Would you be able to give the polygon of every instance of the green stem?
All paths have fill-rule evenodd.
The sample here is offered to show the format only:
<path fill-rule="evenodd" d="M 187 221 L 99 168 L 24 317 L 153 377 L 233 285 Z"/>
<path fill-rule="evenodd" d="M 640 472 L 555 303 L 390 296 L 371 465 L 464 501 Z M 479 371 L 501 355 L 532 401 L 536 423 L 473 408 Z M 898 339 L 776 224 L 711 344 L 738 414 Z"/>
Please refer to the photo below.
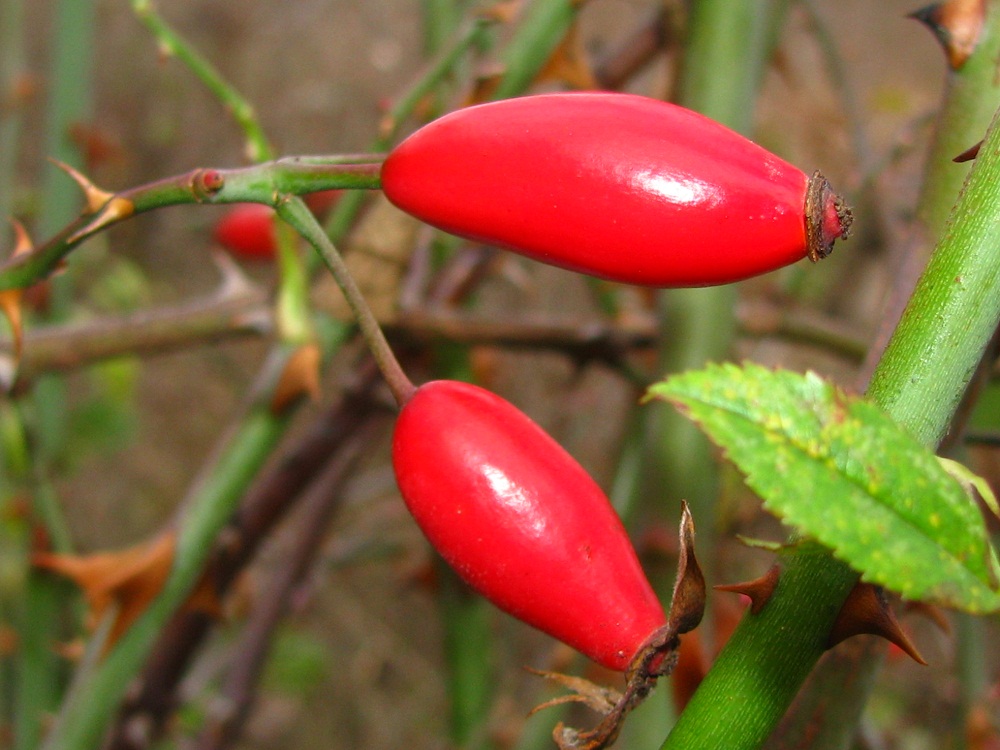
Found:
<path fill-rule="evenodd" d="M 422 101 L 452 73 L 469 49 L 479 46 L 485 42 L 488 30 L 492 27 L 494 22 L 487 18 L 476 18 L 463 25 L 413 85 L 408 88 L 397 98 L 380 125 L 380 135 L 372 146 L 373 151 L 384 151 L 389 148 L 401 125 L 413 112 Z"/>
<path fill-rule="evenodd" d="M 456 0 L 421 0 L 422 10 L 424 45 L 425 56 L 432 56 L 438 54 L 448 39 L 459 25 L 463 13 L 462 4 Z"/>
<path fill-rule="evenodd" d="M 257 119 L 252 105 L 230 85 L 212 64 L 192 47 L 158 15 L 151 0 L 132 0 L 132 7 L 136 16 L 156 37 L 163 55 L 179 58 L 230 112 L 243 131 L 247 140 L 247 155 L 252 163 L 274 159 L 273 151 Z"/>
<path fill-rule="evenodd" d="M 0 217 L 13 216 L 15 209 L 14 201 L 16 168 L 24 117 L 23 112 L 27 99 L 17 89 L 26 82 L 27 69 L 24 50 L 25 24 L 25 0 L 7 0 L 0 4 Z"/>
<path fill-rule="evenodd" d="M 1000 264 L 996 264 L 996 249 L 1000 240 L 1000 224 L 997 219 L 1000 196 L 1000 160 L 992 150 L 1000 140 L 995 118 L 990 135 L 974 166 L 939 243 L 869 384 L 868 397 L 882 406 L 922 442 L 935 447 L 946 432 L 952 416 L 1000 318 L 997 289 L 1000 282 Z"/>
<path fill-rule="evenodd" d="M 976 142 L 988 126 L 1000 81 L 994 75 L 996 58 L 1000 50 L 1000 4 L 993 2 L 974 53 L 960 71 L 950 73 L 934 139 L 929 152 L 916 212 L 923 233 L 921 245 L 929 247 L 937 241 L 969 168 L 952 162 L 952 157 L 964 148 L 961 144 Z M 853 736 L 882 660 L 876 656 L 881 644 L 869 644 L 863 649 L 839 650 L 822 661 L 814 672 L 797 700 L 794 711 L 786 715 L 776 733 L 767 743 L 776 749 L 801 747 L 806 741 L 817 750 L 844 750 Z M 912 276 L 903 268 L 890 294 L 883 325 L 893 325 L 910 290 L 906 280 Z M 850 674 L 850 687 L 841 679 L 839 689 L 834 686 L 843 674 Z M 921 256 L 903 260 L 919 268 Z M 859 132 L 854 139 L 857 144 L 865 141 Z M 841 95 L 851 101 L 850 92 L 845 89 Z M 828 65 L 832 64 L 835 56 L 828 56 Z"/>
<path fill-rule="evenodd" d="M 276 206 L 277 214 L 304 237 L 320 255 L 342 291 L 375 360 L 399 406 L 406 404 L 416 388 L 403 371 L 375 317 L 349 271 L 342 257 L 309 209 L 301 199 L 293 196 Z"/>
<path fill-rule="evenodd" d="M 336 188 L 349 189 L 378 189 L 380 161 L 351 162 L 356 159 L 379 160 L 377 155 L 292 157 L 238 169 L 200 169 L 160 180 L 111 195 L 99 210 L 85 212 L 48 240 L 28 253 L 12 257 L 0 264 L 0 290 L 29 286 L 53 271 L 70 251 L 88 238 L 138 214 L 168 206 L 203 203 L 219 204 L 245 202 L 256 202 L 274 206 L 283 196 Z"/>
<path fill-rule="evenodd" d="M 492 607 L 487 601 L 471 592 L 452 569 L 439 560 L 438 575 L 441 585 L 440 599 L 445 633 L 444 641 L 451 714 L 451 739 L 455 747 L 465 750 L 485 749 L 492 746 L 487 730 L 494 680 L 491 659 L 491 635 Z"/>
<path fill-rule="evenodd" d="M 867 396 L 928 446 L 934 446 L 946 430 L 955 409 L 1000 319 L 1000 269 L 994 257 L 1000 241 L 1000 130 L 996 118 L 941 239 L 874 374 Z M 815 645 L 823 642 L 844 596 L 857 579 L 857 574 L 827 554 L 811 554 L 801 561 L 801 553 L 790 554 L 777 591 L 759 616 L 746 616 L 663 746 L 663 750 L 692 750 L 725 747 L 729 750 L 758 749 L 782 715 L 822 650 Z"/>
<path fill-rule="evenodd" d="M 578 0 L 534 0 L 528 7 L 513 37 L 503 51 L 504 75 L 491 95 L 491 99 L 503 99 L 521 95 L 533 82 L 559 44 L 564 40 L 583 3 Z"/>
<path fill-rule="evenodd" d="M 961 70 L 949 72 L 943 105 L 940 110 L 927 162 L 917 207 L 917 216 L 926 232 L 929 244 L 936 242 L 942 231 L 958 193 L 969 172 L 970 165 L 954 163 L 953 158 L 979 140 L 988 126 L 1000 97 L 1000 80 L 996 75 L 997 58 L 1000 54 L 1000 2 L 990 0 L 987 5 L 985 21 L 974 51 Z"/>
<path fill-rule="evenodd" d="M 274 414 L 269 397 L 293 347 L 278 347 L 263 374 L 257 390 L 259 397 L 243 420 L 208 464 L 190 492 L 178 520 L 178 536 L 173 568 L 160 594 L 126 632 L 80 687 L 75 698 L 64 705 L 56 724 L 43 746 L 47 750 L 90 750 L 98 746 L 107 726 L 133 678 L 148 656 L 166 622 L 184 601 L 202 573 L 204 563 L 219 532 L 230 519 L 249 484 L 284 432 L 293 408 Z"/>

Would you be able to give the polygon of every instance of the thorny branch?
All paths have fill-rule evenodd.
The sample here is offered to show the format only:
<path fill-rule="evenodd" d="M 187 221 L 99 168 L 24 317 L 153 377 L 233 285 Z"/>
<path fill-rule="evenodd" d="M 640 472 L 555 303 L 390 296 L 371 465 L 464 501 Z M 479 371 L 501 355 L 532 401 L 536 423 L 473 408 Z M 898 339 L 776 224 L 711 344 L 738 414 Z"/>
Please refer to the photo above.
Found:
<path fill-rule="evenodd" d="M 217 596 L 222 598 L 242 571 L 250 562 L 261 544 L 304 496 L 326 466 L 341 460 L 341 451 L 352 452 L 357 435 L 367 435 L 388 418 L 387 402 L 379 395 L 380 381 L 371 362 L 367 361 L 356 371 L 356 381 L 325 414 L 316 421 L 311 429 L 247 494 L 238 513 L 222 533 L 206 566 L 205 576 L 212 584 Z M 106 747 L 110 750 L 145 750 L 161 734 L 169 717 L 178 704 L 177 687 L 193 657 L 213 627 L 214 618 L 204 610 L 182 609 L 163 630 L 159 641 L 124 704 Z"/>
<path fill-rule="evenodd" d="M 27 331 L 16 385 L 26 384 L 44 372 L 72 370 L 108 358 L 166 351 L 196 343 L 246 336 L 265 336 L 273 331 L 273 312 L 262 291 L 251 286 L 225 285 L 208 297 L 177 306 Z M 391 340 L 406 345 L 442 341 L 516 349 L 560 352 L 578 362 L 602 362 L 616 368 L 631 355 L 654 347 L 657 334 L 653 317 L 638 316 L 624 322 L 546 318 L 501 321 L 447 308 L 412 309 L 404 316 L 383 326 Z M 811 311 L 791 309 L 765 300 L 746 300 L 737 311 L 742 333 L 751 338 L 777 337 L 788 341 L 818 345 L 854 361 L 863 356 L 864 342 L 836 320 Z M 11 389 L 13 341 L 0 338 L 0 389 Z"/>

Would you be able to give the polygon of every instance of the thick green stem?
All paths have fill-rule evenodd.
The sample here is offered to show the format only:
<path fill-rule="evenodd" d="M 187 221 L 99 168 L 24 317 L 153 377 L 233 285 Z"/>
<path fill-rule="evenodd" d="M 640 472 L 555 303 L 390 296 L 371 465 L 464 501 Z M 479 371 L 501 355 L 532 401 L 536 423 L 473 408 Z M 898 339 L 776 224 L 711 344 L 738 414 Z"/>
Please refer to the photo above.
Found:
<path fill-rule="evenodd" d="M 922 234 L 919 238 L 921 249 L 931 247 L 939 239 L 950 211 L 968 173 L 969 166 L 955 164 L 951 158 L 965 148 L 960 144 L 976 142 L 987 128 L 996 102 L 999 82 L 995 75 L 995 61 L 1000 49 L 1000 4 L 993 2 L 973 54 L 959 71 L 950 71 L 945 95 L 927 162 L 916 212 Z M 877 654 L 884 651 L 884 642 L 866 643 L 863 649 L 839 650 L 822 661 L 776 732 L 768 741 L 768 748 L 801 748 L 805 742 L 818 750 L 845 750 L 856 732 L 856 727 L 882 661 Z M 894 325 L 911 290 L 906 284 L 911 275 L 902 268 L 891 292 L 883 325 Z M 903 260 L 917 268 L 922 264 L 922 255 Z M 854 139 L 859 146 L 864 142 L 863 133 L 859 132 Z M 841 678 L 850 674 L 850 689 Z M 862 163 L 871 161 L 861 149 Z M 849 90 L 841 94 L 852 101 Z M 834 62 L 836 56 L 830 52 L 827 58 Z M 850 116 L 851 121 L 860 121 L 860 116 Z M 963 677 L 969 673 L 959 668 Z M 911 245 L 905 252 L 914 253 Z M 963 649 L 968 645 L 960 638 Z"/>
<path fill-rule="evenodd" d="M 971 146 L 981 138 L 993 115 L 1000 97 L 1000 79 L 996 74 L 997 59 L 1000 54 L 1000 2 L 991 0 L 987 4 L 986 18 L 974 51 L 960 71 L 949 71 L 944 103 L 941 108 L 927 161 L 917 209 L 917 216 L 926 232 L 930 243 L 935 243 L 943 230 L 956 196 L 968 174 L 969 165 L 954 163 L 953 158 Z"/>
<path fill-rule="evenodd" d="M 945 232 L 874 375 L 868 396 L 925 444 L 935 445 L 947 428 L 956 407 L 1000 319 L 1000 266 L 996 262 L 996 249 L 1000 244 L 1000 128 L 995 120 Z M 824 642 L 832 619 L 857 575 L 827 554 L 811 555 L 804 565 L 799 553 L 790 553 L 775 596 L 759 616 L 746 616 L 663 746 L 663 750 L 694 750 L 724 747 L 728 750 L 755 750 L 768 736 L 821 652 L 814 644 Z"/>
<path fill-rule="evenodd" d="M 935 446 L 942 438 L 1000 318 L 999 308 L 1000 271 L 995 252 L 1000 245 L 1000 139 L 995 119 L 990 138 L 986 141 L 943 235 L 922 276 L 901 321 L 870 383 L 868 395 L 925 444 Z"/>

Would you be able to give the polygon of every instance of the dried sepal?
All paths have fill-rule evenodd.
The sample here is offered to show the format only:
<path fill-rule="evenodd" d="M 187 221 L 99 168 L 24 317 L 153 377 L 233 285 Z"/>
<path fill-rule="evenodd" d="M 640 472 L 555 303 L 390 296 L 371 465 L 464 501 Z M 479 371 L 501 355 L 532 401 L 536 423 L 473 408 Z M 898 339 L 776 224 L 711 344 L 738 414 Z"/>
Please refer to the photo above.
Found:
<path fill-rule="evenodd" d="M 974 51 L 978 42 L 985 21 L 986 7 L 985 0 L 948 0 L 924 7 L 909 15 L 927 26 L 935 35 L 945 52 L 950 69 L 958 71 L 962 67 Z"/>
<path fill-rule="evenodd" d="M 605 713 L 612 711 L 622 698 L 621 692 L 611 687 L 599 685 L 583 678 L 556 672 L 526 668 L 529 672 L 567 688 L 571 693 L 545 702 L 533 708 L 528 715 L 530 716 L 546 708 L 570 702 L 576 702 L 583 703 L 596 712 Z"/>
<path fill-rule="evenodd" d="M 694 543 L 695 529 L 692 516 L 687 502 L 682 500 L 682 509 L 680 525 L 678 566 L 668 619 L 668 623 L 674 626 L 677 635 L 691 631 L 699 624 L 704 614 L 707 596 L 705 580 L 696 556 Z"/>
<path fill-rule="evenodd" d="M 731 584 L 717 585 L 713 587 L 718 591 L 736 593 L 747 596 L 750 600 L 750 610 L 752 614 L 758 614 L 768 602 L 777 587 L 781 570 L 780 565 L 776 563 L 761 576 L 753 580 Z"/>
<path fill-rule="evenodd" d="M 837 617 L 828 638 L 827 647 L 830 648 L 852 636 L 864 634 L 880 636 L 896 646 L 920 664 L 927 664 L 903 630 L 890 606 L 886 593 L 881 587 L 865 582 L 859 582 L 850 592 Z"/>
<path fill-rule="evenodd" d="M 604 711 L 599 725 L 590 730 L 580 730 L 558 723 L 553 731 L 553 739 L 561 750 L 601 750 L 610 746 L 617 739 L 627 715 L 645 699 L 655 686 L 659 677 L 669 675 L 676 666 L 681 635 L 694 629 L 703 617 L 707 595 L 704 577 L 694 551 L 694 524 L 688 505 L 683 502 L 679 534 L 679 560 L 672 601 L 666 624 L 652 635 L 636 654 L 626 673 L 626 689 L 621 693 L 607 691 L 584 680 L 562 676 L 555 680 L 575 691 L 565 700 L 555 699 L 542 704 L 541 708 L 569 701 L 583 702 L 593 706 L 605 706 L 607 697 L 618 696 L 613 705 Z M 546 678 L 554 679 L 550 673 L 545 673 Z"/>

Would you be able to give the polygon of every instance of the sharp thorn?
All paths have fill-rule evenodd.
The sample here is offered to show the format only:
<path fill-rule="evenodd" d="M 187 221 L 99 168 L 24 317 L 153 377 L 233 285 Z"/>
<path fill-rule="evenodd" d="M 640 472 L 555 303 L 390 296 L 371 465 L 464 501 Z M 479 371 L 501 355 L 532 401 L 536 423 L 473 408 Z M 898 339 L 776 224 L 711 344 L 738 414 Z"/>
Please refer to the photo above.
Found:
<path fill-rule="evenodd" d="M 33 244 L 27 231 L 21 222 L 12 217 L 9 220 L 15 233 L 15 245 L 12 256 L 22 255 L 30 252 L 33 248 Z"/>
<path fill-rule="evenodd" d="M 910 17 L 922 23 L 932 31 L 944 50 L 951 70 L 959 70 L 976 49 L 985 20 L 986 8 L 985 0 L 945 0 L 927 6 L 909 14 Z"/>
<path fill-rule="evenodd" d="M 714 586 L 714 590 L 741 594 L 747 596 L 750 600 L 750 612 L 756 615 L 764 608 L 776 589 L 781 572 L 780 565 L 776 563 L 763 575 L 750 581 Z"/>
<path fill-rule="evenodd" d="M 52 163 L 72 178 L 84 192 L 87 208 L 87 213 L 96 214 L 104 208 L 115 195 L 99 188 L 80 172 L 71 166 L 54 158 L 49 158 Z"/>
<path fill-rule="evenodd" d="M 852 590 L 845 601 L 830 632 L 827 644 L 828 649 L 854 635 L 866 634 L 880 636 L 897 646 L 914 660 L 923 665 L 927 664 L 900 626 L 888 602 L 888 598 L 882 588 L 869 583 L 859 582 Z"/>
<path fill-rule="evenodd" d="M 962 163 L 970 161 L 976 158 L 983 143 L 982 140 L 970 147 L 953 158 L 952 161 L 956 163 Z"/>

